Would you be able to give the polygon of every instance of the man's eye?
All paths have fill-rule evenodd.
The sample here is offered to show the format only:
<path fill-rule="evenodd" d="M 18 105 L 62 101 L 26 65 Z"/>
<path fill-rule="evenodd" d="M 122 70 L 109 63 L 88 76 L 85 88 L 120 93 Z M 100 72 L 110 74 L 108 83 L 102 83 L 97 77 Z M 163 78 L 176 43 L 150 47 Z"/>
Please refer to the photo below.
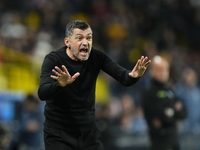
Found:
<path fill-rule="evenodd" d="M 90 40 L 93 38 L 91 37 L 86 38 L 89 40 Z"/>
<path fill-rule="evenodd" d="M 81 37 L 76 37 L 76 39 L 81 40 L 83 38 Z"/>

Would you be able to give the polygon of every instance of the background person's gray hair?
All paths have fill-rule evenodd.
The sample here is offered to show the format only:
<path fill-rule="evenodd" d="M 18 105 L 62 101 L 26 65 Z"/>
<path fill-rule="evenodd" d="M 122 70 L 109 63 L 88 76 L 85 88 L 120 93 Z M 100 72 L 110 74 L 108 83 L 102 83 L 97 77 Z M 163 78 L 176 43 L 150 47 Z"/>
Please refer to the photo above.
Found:
<path fill-rule="evenodd" d="M 73 33 L 73 30 L 76 28 L 83 30 L 85 30 L 91 27 L 90 26 L 88 23 L 87 23 L 83 21 L 79 20 L 75 20 L 71 22 L 66 25 L 66 29 L 65 33 L 66 37 L 71 37 Z"/>

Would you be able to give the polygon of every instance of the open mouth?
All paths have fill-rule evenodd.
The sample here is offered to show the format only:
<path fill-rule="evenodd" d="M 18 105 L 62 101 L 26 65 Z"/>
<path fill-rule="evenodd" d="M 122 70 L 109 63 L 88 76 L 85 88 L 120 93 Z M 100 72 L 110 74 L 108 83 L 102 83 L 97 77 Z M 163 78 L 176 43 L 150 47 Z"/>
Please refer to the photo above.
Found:
<path fill-rule="evenodd" d="M 80 49 L 80 52 L 83 53 L 87 53 L 88 51 L 88 49 L 87 48 L 84 48 Z"/>

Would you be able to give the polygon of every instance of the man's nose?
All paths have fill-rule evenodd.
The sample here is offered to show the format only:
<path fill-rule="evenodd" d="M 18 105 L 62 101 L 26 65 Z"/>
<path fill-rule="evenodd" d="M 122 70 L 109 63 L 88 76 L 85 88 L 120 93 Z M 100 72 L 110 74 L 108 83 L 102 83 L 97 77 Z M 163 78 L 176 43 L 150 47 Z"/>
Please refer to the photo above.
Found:
<path fill-rule="evenodd" d="M 88 45 L 88 40 L 84 38 L 82 42 L 83 45 Z"/>

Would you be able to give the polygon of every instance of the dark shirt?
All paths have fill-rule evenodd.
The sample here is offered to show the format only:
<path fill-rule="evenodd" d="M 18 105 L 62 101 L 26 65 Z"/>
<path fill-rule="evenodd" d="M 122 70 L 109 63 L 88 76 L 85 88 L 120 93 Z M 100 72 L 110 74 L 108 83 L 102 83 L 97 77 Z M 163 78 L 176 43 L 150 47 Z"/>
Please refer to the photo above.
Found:
<path fill-rule="evenodd" d="M 132 78 L 127 74 L 131 71 L 122 67 L 115 62 L 107 55 L 103 52 L 94 48 L 92 48 L 89 58 L 85 61 L 75 61 L 70 58 L 66 53 L 66 46 L 59 49 L 48 54 L 45 58 L 42 66 L 41 75 L 40 85 L 38 91 L 38 95 L 40 99 L 46 101 L 45 110 L 45 114 L 46 120 L 44 124 L 71 131 L 83 130 L 87 130 L 91 128 L 95 123 L 95 90 L 97 77 L 101 69 L 102 70 L 114 78 L 126 87 L 132 85 L 138 81 L 138 78 Z M 60 87 L 57 81 L 51 78 L 50 79 L 50 75 L 54 75 L 51 70 L 56 66 L 60 67 L 64 64 L 68 70 L 69 73 L 72 77 L 76 72 L 80 72 L 80 76 L 71 84 L 64 87 Z"/>
<path fill-rule="evenodd" d="M 186 111 L 184 105 L 183 107 L 180 111 L 176 111 L 174 108 L 175 104 L 178 100 L 171 87 L 168 86 L 155 80 L 151 80 L 150 85 L 144 90 L 142 97 L 142 104 L 144 113 L 147 123 L 149 127 L 151 136 L 155 136 L 172 135 L 176 134 L 176 124 L 177 120 L 182 119 L 186 117 Z M 161 128 L 156 128 L 153 124 L 153 119 L 155 119 L 156 118 L 160 120 L 162 125 Z M 169 116 L 165 114 L 165 109 L 168 108 L 172 108 L 170 109 L 174 111 L 173 112 L 171 116 Z"/>

